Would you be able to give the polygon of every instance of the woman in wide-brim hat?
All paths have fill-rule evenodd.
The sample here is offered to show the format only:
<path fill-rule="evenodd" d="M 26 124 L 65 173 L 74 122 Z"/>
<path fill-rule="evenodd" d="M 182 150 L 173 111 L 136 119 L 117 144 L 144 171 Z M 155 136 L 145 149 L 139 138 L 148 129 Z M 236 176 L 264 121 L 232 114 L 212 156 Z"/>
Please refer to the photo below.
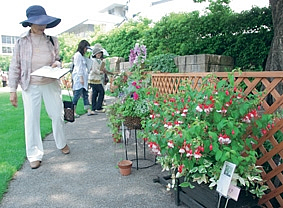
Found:
<path fill-rule="evenodd" d="M 27 20 L 21 22 L 23 27 L 30 27 L 30 30 L 23 36 L 16 41 L 12 59 L 9 70 L 10 103 L 17 108 L 18 103 L 16 90 L 17 91 L 18 85 L 21 85 L 22 91 L 22 97 L 24 106 L 26 153 L 32 169 L 36 169 L 40 166 L 44 152 L 40 130 L 40 117 L 41 103 L 43 98 L 46 110 L 52 121 L 53 134 L 57 148 L 61 149 L 62 153 L 67 154 L 70 152 L 64 133 L 63 106 L 61 98 L 61 89 L 58 80 L 46 77 L 35 76 L 31 76 L 31 73 L 44 66 L 61 67 L 59 52 L 59 46 L 58 39 L 55 37 L 47 36 L 44 32 L 46 28 L 51 28 L 57 26 L 61 21 L 61 19 L 50 16 L 47 15 L 45 9 L 42 6 L 36 5 L 29 7 L 26 11 Z"/>
<path fill-rule="evenodd" d="M 106 51 L 104 48 L 102 48 L 101 44 L 97 43 L 98 44 L 95 44 L 92 50 L 92 54 L 93 62 L 92 67 L 89 74 L 88 81 L 89 79 L 89 84 L 92 90 L 91 102 L 92 104 L 92 113 L 96 112 L 103 113 L 105 112 L 105 109 L 103 109 L 103 104 L 105 93 L 104 85 L 103 81 L 104 81 L 103 77 L 107 74 L 112 74 L 111 72 L 107 71 L 105 67 L 102 63 L 103 56 Z"/>

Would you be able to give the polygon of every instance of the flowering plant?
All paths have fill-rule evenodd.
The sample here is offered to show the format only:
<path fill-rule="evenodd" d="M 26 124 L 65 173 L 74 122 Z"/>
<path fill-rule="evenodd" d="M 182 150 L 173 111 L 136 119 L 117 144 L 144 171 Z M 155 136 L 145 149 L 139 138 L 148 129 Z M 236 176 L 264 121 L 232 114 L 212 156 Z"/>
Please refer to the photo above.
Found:
<path fill-rule="evenodd" d="M 144 64 L 146 59 L 147 53 L 146 46 L 142 44 L 136 43 L 134 48 L 130 50 L 129 61 L 131 67 L 131 71 L 133 71 L 137 69 L 141 69 L 143 64 Z"/>
<path fill-rule="evenodd" d="M 137 43 L 134 48 L 130 50 L 129 62 L 131 66 L 130 71 L 126 77 L 123 73 L 123 86 L 120 91 L 118 96 L 120 99 L 120 105 L 118 109 L 122 116 L 127 117 L 126 116 L 143 118 L 149 115 L 150 112 L 149 101 L 147 97 L 149 93 L 149 88 L 148 86 L 150 81 L 149 76 L 143 74 L 143 69 L 142 65 L 143 65 L 146 58 L 146 46 L 141 44 Z"/>
<path fill-rule="evenodd" d="M 143 118 L 149 116 L 150 112 L 150 106 L 149 99 L 147 98 L 150 93 L 149 89 L 147 86 L 147 81 L 145 80 L 141 80 L 137 81 L 129 81 L 129 84 L 119 96 L 121 105 L 119 107 L 119 111 L 123 117 L 129 116 Z"/>
<path fill-rule="evenodd" d="M 272 115 L 266 115 L 258 116 L 257 107 L 259 100 L 257 95 L 244 95 L 241 88 L 235 86 L 233 75 L 229 75 L 228 80 L 217 80 L 213 76 L 209 76 L 202 80 L 199 91 L 192 88 L 188 85 L 181 87 L 179 93 L 172 95 L 160 95 L 156 94 L 150 116 L 145 122 L 145 126 L 142 137 L 147 141 L 150 148 L 157 156 L 157 160 L 161 163 L 163 170 L 172 171 L 172 178 L 184 176 L 186 181 L 180 185 L 194 187 L 190 182 L 207 183 L 212 188 L 217 184 L 224 162 L 228 161 L 237 165 L 232 182 L 236 185 L 243 187 L 259 197 L 261 197 L 267 188 L 262 182 L 259 168 L 255 165 L 257 157 L 257 152 L 252 149 L 252 144 L 256 143 L 256 139 L 266 133 L 266 129 L 272 127 Z M 167 185 L 174 188 L 174 179 L 171 184 Z"/>

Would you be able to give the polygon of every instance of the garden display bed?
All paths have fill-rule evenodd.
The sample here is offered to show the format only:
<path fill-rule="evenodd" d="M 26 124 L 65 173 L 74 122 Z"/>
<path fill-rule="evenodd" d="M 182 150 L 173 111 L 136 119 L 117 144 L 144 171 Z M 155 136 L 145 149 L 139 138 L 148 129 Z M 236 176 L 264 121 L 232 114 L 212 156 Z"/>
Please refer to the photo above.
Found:
<path fill-rule="evenodd" d="M 176 180 L 177 186 L 174 190 L 175 199 L 175 203 L 178 207 L 182 203 L 186 205 L 190 208 L 218 208 L 218 203 L 219 197 L 218 193 L 215 189 L 211 189 L 205 184 L 191 183 L 196 187 L 192 189 L 188 187 L 187 188 L 183 188 L 177 185 L 183 182 L 183 178 L 178 179 L 180 180 Z M 254 208 L 261 207 L 258 204 L 258 199 L 251 194 L 245 191 L 241 191 L 237 202 L 231 199 L 228 201 L 227 208 Z M 159 183 L 165 186 L 172 181 L 171 174 L 167 176 L 159 176 L 153 181 Z M 219 208 L 224 208 L 226 203 L 226 198 L 221 196 L 221 200 Z"/>

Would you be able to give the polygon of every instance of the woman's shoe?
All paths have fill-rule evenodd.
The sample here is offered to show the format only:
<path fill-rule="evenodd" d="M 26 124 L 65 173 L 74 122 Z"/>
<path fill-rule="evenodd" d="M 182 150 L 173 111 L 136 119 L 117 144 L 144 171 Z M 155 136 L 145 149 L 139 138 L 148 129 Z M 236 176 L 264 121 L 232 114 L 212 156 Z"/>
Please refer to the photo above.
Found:
<path fill-rule="evenodd" d="M 69 154 L 70 153 L 70 149 L 68 145 L 66 144 L 64 148 L 61 149 L 61 152 L 64 154 Z"/>
<path fill-rule="evenodd" d="M 32 169 L 36 169 L 40 167 L 40 165 L 41 161 L 37 160 L 37 161 L 30 162 L 30 166 Z"/>
<path fill-rule="evenodd" d="M 105 113 L 105 109 L 100 109 L 102 110 L 96 110 L 96 112 L 101 113 Z"/>
<path fill-rule="evenodd" d="M 91 111 L 90 114 L 92 115 L 96 115 L 98 114 L 94 112 L 96 111 Z"/>

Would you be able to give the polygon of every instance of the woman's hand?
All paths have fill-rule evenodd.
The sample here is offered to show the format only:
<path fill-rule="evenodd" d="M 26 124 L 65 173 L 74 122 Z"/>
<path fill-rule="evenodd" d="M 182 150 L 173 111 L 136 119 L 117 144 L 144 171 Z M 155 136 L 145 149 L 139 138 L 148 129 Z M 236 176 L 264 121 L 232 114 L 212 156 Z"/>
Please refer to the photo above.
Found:
<path fill-rule="evenodd" d="M 59 67 L 60 69 L 61 65 L 61 62 L 57 61 L 55 61 L 51 66 L 52 68 Z"/>
<path fill-rule="evenodd" d="M 11 104 L 15 107 L 19 106 L 18 105 L 17 93 L 15 92 L 11 92 L 10 95 L 10 100 Z"/>

